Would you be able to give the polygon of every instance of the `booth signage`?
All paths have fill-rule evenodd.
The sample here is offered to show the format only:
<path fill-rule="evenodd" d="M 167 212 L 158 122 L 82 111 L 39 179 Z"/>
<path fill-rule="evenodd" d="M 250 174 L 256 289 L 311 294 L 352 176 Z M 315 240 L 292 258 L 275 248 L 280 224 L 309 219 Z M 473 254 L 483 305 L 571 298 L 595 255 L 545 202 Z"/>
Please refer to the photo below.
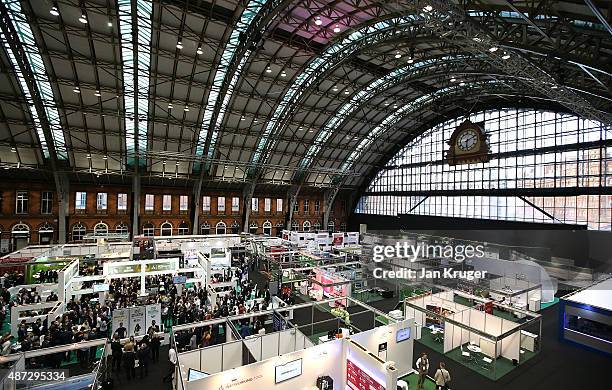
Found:
<path fill-rule="evenodd" d="M 347 384 L 349 389 L 354 390 L 385 390 L 385 386 L 381 384 L 375 380 L 362 369 L 350 360 L 347 360 Z"/>
<path fill-rule="evenodd" d="M 127 328 L 129 321 L 129 309 L 115 309 L 112 313 L 112 328 L 113 332 L 120 328 L 120 324 L 124 324 L 123 325 L 127 330 Z"/>
<path fill-rule="evenodd" d="M 387 342 L 385 342 L 380 344 L 379 343 L 378 350 L 379 353 L 387 351 Z"/>
<path fill-rule="evenodd" d="M 161 318 L 161 303 L 154 304 L 146 305 L 146 329 L 147 331 L 152 324 L 153 319 L 161 331 L 162 327 Z"/>
<path fill-rule="evenodd" d="M 334 247 L 342 247 L 344 244 L 344 233 L 333 233 L 332 236 L 333 238 L 332 243 Z"/>
<path fill-rule="evenodd" d="M 131 336 L 140 336 L 146 333 L 145 325 L 146 327 L 145 315 L 146 317 L 146 310 L 144 306 L 137 306 L 129 309 L 129 323 L 128 334 Z"/>
<path fill-rule="evenodd" d="M 116 275 L 120 275 L 137 273 L 141 273 L 141 264 L 135 263 L 137 264 L 122 264 L 114 265 L 111 263 L 105 263 L 109 265 L 108 266 L 107 276 Z"/>
<path fill-rule="evenodd" d="M 187 276 L 183 276 L 185 275 L 181 276 L 177 276 L 173 277 L 173 284 L 186 284 L 187 278 Z"/>
<path fill-rule="evenodd" d="M 167 262 L 157 263 L 150 263 L 145 265 L 145 272 L 161 272 L 174 271 L 176 267 L 176 263 L 174 258 L 173 260 Z"/>

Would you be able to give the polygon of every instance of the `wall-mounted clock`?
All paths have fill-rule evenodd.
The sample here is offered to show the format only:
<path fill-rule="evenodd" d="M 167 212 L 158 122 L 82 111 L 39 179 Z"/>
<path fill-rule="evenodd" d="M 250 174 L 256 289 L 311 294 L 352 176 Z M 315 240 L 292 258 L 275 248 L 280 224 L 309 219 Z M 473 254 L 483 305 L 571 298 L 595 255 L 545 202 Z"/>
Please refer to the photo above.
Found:
<path fill-rule="evenodd" d="M 449 165 L 455 165 L 482 162 L 486 162 L 490 160 L 491 156 L 488 141 L 488 137 L 481 126 L 470 121 L 466 120 L 455 129 L 448 142 L 449 146 L 446 157 Z"/>

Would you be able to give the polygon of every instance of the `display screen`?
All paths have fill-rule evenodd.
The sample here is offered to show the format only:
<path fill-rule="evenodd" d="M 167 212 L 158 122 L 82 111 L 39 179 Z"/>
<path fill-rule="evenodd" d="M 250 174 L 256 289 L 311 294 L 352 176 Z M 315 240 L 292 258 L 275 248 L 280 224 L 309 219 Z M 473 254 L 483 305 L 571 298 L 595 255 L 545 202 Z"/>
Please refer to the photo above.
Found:
<path fill-rule="evenodd" d="M 185 276 L 176 276 L 174 277 L 173 278 L 173 284 L 185 284 L 187 280 L 187 277 Z"/>
<path fill-rule="evenodd" d="M 410 339 L 411 332 L 411 328 L 409 327 L 407 328 L 405 328 L 397 330 L 396 335 L 396 342 L 399 342 L 404 341 Z"/>
<path fill-rule="evenodd" d="M 94 284 L 93 287 L 93 292 L 102 292 L 109 291 L 109 284 Z"/>
<path fill-rule="evenodd" d="M 188 375 L 188 381 L 192 381 L 208 377 L 211 375 L 207 373 L 202 371 L 196 370 L 192 368 L 189 368 Z"/>
<path fill-rule="evenodd" d="M 275 383 L 277 384 L 296 377 L 302 375 L 302 359 L 298 359 L 293 361 L 292 361 L 280 366 L 275 366 Z"/>

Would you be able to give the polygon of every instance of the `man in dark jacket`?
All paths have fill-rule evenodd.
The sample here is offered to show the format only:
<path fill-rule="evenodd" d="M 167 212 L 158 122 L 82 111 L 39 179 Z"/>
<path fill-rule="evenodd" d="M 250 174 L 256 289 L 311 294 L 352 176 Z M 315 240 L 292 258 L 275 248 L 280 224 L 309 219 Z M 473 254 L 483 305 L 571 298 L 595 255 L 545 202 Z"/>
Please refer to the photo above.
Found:
<path fill-rule="evenodd" d="M 148 368 L 150 360 L 151 352 L 148 343 L 142 342 L 139 347 L 137 355 L 138 356 L 140 371 L 140 379 L 142 379 L 144 372 L 144 376 L 148 376 Z"/>
<path fill-rule="evenodd" d="M 115 335 L 113 340 L 111 344 L 112 360 L 112 366 L 111 368 L 117 371 L 119 371 L 121 366 L 122 353 L 122 347 L 120 343 L 119 335 Z"/>

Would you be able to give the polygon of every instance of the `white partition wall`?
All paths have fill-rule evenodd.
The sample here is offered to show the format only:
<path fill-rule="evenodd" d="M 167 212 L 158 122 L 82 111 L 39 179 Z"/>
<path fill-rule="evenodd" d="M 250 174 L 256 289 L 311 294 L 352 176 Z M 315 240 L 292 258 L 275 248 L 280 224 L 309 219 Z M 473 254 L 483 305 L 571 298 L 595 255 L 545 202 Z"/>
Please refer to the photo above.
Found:
<path fill-rule="evenodd" d="M 412 370 L 413 358 L 413 348 L 414 336 L 416 333 L 416 327 L 412 318 L 395 323 L 383 326 L 359 333 L 351 336 L 351 339 L 363 346 L 371 352 L 377 353 L 378 357 L 385 361 L 391 361 L 395 362 L 399 375 L 402 376 L 408 373 Z M 397 343 L 397 331 L 410 327 L 410 338 Z M 387 343 L 386 351 L 378 353 L 380 344 Z"/>
<path fill-rule="evenodd" d="M 200 366 L 199 370 L 207 373 L 212 374 L 217 373 L 223 371 L 223 357 L 222 345 L 207 348 L 199 352 Z M 180 362 L 184 361 L 183 360 L 181 355 Z"/>
<path fill-rule="evenodd" d="M 238 390 L 263 389 L 287 390 L 310 389 L 316 385 L 316 378 L 320 376 L 329 376 L 333 378 L 336 389 L 343 389 L 344 371 L 343 365 L 338 363 L 344 361 L 343 344 L 346 340 L 339 339 L 284 355 L 219 373 L 187 383 L 186 390 L 207 390 L 225 388 L 230 388 Z M 301 373 L 294 377 L 276 384 L 275 372 L 277 367 L 293 362 L 298 362 L 301 358 Z"/>

